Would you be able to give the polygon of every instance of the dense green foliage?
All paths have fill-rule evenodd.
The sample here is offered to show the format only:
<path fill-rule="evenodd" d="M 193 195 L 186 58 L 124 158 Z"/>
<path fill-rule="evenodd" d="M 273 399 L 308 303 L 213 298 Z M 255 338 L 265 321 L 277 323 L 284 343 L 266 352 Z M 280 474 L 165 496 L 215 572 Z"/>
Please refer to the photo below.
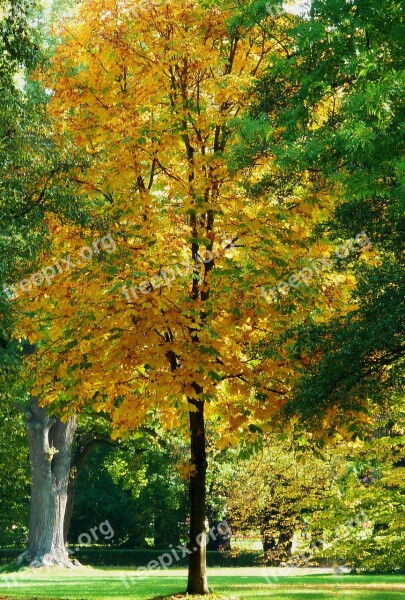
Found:
<path fill-rule="evenodd" d="M 333 410 L 334 418 L 329 422 L 327 436 L 344 424 L 354 441 L 358 435 L 370 438 L 362 456 L 363 470 L 381 473 L 361 491 L 357 476 L 343 492 L 343 502 L 333 502 L 333 522 L 343 521 L 356 498 L 375 524 L 375 532 L 360 544 L 358 539 L 341 541 L 329 551 L 329 557 L 339 551 L 345 559 L 369 569 L 403 568 L 402 552 L 405 521 L 403 510 L 404 491 L 400 483 L 404 462 L 403 384 L 404 380 L 404 283 L 403 260 L 405 224 L 404 136 L 405 92 L 404 51 L 405 28 L 402 4 L 394 0 L 378 1 L 313 0 L 309 18 L 295 22 L 286 31 L 285 59 L 274 62 L 258 86 L 251 121 L 243 124 L 246 144 L 238 160 L 253 161 L 259 156 L 274 155 L 282 173 L 279 179 L 266 177 L 251 192 L 288 194 L 295 183 L 308 176 L 324 193 L 333 193 L 339 200 L 334 214 L 314 232 L 314 240 L 326 237 L 337 246 L 365 231 L 371 243 L 371 251 L 364 261 L 362 253 L 346 254 L 335 268 L 353 273 L 357 281 L 352 298 L 352 309 L 320 325 L 317 311 L 309 309 L 307 322 L 301 328 L 286 333 L 289 353 L 300 366 L 301 378 L 293 400 L 285 408 L 287 416 L 299 415 L 307 425 L 321 424 L 325 414 Z M 353 463 L 360 459 L 357 451 L 346 457 Z M 332 517 L 324 505 L 324 523 Z M 278 351 L 270 344 L 266 352 Z M 279 132 L 274 143 L 274 131 Z"/>
<path fill-rule="evenodd" d="M 41 115 L 29 102 L 26 95 L 16 87 L 16 78 L 35 66 L 39 57 L 38 34 L 34 25 L 35 17 L 39 15 L 37 3 L 24 0 L 20 2 L 5 1 L 0 2 L 0 223 L 0 412 L 2 425 L 0 433 L 0 498 L 1 506 L 0 519 L 1 541 L 3 545 L 24 543 L 27 533 L 27 501 L 29 480 L 27 459 L 28 455 L 22 415 L 13 404 L 22 400 L 26 392 L 18 380 L 20 371 L 19 348 L 15 342 L 10 342 L 15 311 L 3 289 L 3 284 L 14 281 L 17 271 L 24 272 L 34 257 L 41 237 L 41 229 L 38 218 L 31 218 L 28 202 L 26 214 L 24 207 L 29 196 L 34 197 L 33 181 L 41 167 L 37 164 L 38 148 L 37 135 L 33 136 L 34 123 L 40 123 Z"/>
<path fill-rule="evenodd" d="M 16 72 L 23 67 L 31 69 L 37 64 L 39 53 L 39 32 L 35 22 L 40 17 L 40 3 L 36 0 L 1 0 L 0 5 L 0 79 L 9 83 Z"/>
<path fill-rule="evenodd" d="M 21 412 L 16 408 L 4 411 L 2 406 L 0 413 L 2 423 L 0 431 L 0 546 L 5 547 L 9 546 L 20 547 L 26 542 L 28 525 L 28 503 L 29 485 L 28 452 L 25 436 L 25 428 Z"/>
<path fill-rule="evenodd" d="M 370 261 L 358 260 L 359 254 L 351 255 L 340 263 L 340 269 L 353 269 L 359 282 L 352 298 L 357 308 L 325 325 L 315 325 L 317 314 L 309 312 L 307 325 L 299 330 L 298 342 L 293 349 L 297 357 L 306 352 L 314 358 L 297 394 L 299 410 L 308 415 L 319 414 L 336 404 L 344 411 L 355 411 L 362 408 L 365 394 L 377 401 L 387 397 L 391 402 L 403 382 L 404 281 L 402 263 L 404 236 L 404 149 L 405 29 L 402 4 L 394 0 L 361 2 L 340 0 L 314 0 L 309 19 L 296 23 L 288 31 L 288 45 L 285 58 L 274 63 L 258 86 L 251 128 L 255 134 L 250 141 L 257 154 L 274 154 L 283 174 L 281 181 L 266 177 L 258 188 L 274 192 L 307 175 L 318 182 L 319 188 L 340 198 L 335 214 L 319 231 L 338 245 L 364 231 L 372 243 L 373 255 Z M 265 131 L 281 131 L 276 143 L 265 144 Z M 253 126 L 256 119 L 264 127 L 259 139 Z"/>
<path fill-rule="evenodd" d="M 69 537 L 72 544 L 76 543 L 81 533 L 89 530 L 89 523 L 96 525 L 108 519 L 114 531 L 114 537 L 109 541 L 101 539 L 101 543 L 108 543 L 129 548 L 149 547 L 164 548 L 171 544 L 183 543 L 186 535 L 185 523 L 187 515 L 185 485 L 176 470 L 176 463 L 171 451 L 164 450 L 145 436 L 141 440 L 127 441 L 124 447 L 115 449 L 101 448 L 94 452 L 85 466 L 78 480 L 72 525 Z"/>

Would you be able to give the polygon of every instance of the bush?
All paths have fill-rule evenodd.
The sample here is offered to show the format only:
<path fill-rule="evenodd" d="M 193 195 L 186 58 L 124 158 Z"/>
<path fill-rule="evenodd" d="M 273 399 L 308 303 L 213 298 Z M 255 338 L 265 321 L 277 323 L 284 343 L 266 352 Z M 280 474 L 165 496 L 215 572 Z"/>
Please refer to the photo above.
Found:
<path fill-rule="evenodd" d="M 338 544 L 315 557 L 315 562 L 319 564 L 325 560 L 331 565 L 338 564 L 347 566 L 351 568 L 353 573 L 362 574 L 398 574 L 405 573 L 405 539 L 402 535 L 401 539 L 393 536 L 389 537 L 374 536 L 367 539 L 357 539 L 346 540 L 342 543 Z"/>
<path fill-rule="evenodd" d="M 23 551 L 24 550 L 19 550 L 14 548 L 12 549 L 0 549 L 0 565 L 4 565 L 15 560 Z"/>
<path fill-rule="evenodd" d="M 353 568 L 353 572 L 357 573 L 378 574 L 396 574 L 405 573 L 405 553 L 404 549 L 405 539 L 399 539 L 391 540 L 391 544 L 387 544 L 387 540 L 383 539 L 378 539 L 377 537 L 359 546 L 357 554 L 352 553 L 351 560 Z"/>
<path fill-rule="evenodd" d="M 147 566 L 150 561 L 157 560 L 164 554 L 173 552 L 173 550 L 167 549 L 158 550 L 154 549 L 147 550 L 143 549 L 134 550 L 120 549 L 114 549 L 98 547 L 81 548 L 71 556 L 78 559 L 84 565 L 104 567 L 136 567 Z M 234 553 L 214 551 L 207 551 L 207 564 L 211 567 L 251 567 L 259 565 L 263 557 L 263 553 L 258 551 L 245 551 L 238 553 Z M 10 549 L 0 549 L 0 564 L 3 565 L 15 560 L 22 550 Z M 188 563 L 187 556 L 177 561 L 173 557 L 173 566 L 186 567 Z M 179 557 L 183 556 L 181 550 L 176 549 Z"/>
<path fill-rule="evenodd" d="M 171 554 L 174 550 L 166 549 L 158 550 L 154 549 L 148 550 L 143 549 L 135 550 L 123 550 L 99 548 L 81 548 L 75 555 L 80 562 L 92 566 L 132 566 L 136 567 L 145 566 L 151 561 L 157 560 L 164 554 Z M 257 566 L 262 558 L 262 552 L 243 552 L 235 556 L 225 552 L 211 551 L 207 551 L 207 564 L 211 567 L 227 567 Z M 181 560 L 176 560 L 173 556 L 173 566 L 186 567 L 188 563 L 187 556 L 183 558 L 181 550 L 176 550 Z"/>

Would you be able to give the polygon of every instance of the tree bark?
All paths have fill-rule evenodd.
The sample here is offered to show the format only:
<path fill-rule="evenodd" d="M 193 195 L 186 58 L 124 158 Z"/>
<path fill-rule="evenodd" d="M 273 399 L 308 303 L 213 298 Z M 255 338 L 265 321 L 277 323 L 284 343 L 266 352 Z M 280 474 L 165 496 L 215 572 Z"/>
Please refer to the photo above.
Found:
<path fill-rule="evenodd" d="M 206 478 L 207 466 L 204 411 L 204 401 L 188 400 L 195 410 L 189 412 L 191 441 L 191 466 L 192 470 L 189 487 L 190 505 L 190 515 L 189 564 L 187 594 L 208 594 L 208 585 L 206 565 L 206 545 L 207 541 L 206 522 Z"/>
<path fill-rule="evenodd" d="M 46 410 L 39 407 L 37 398 L 31 398 L 30 407 L 25 410 L 27 421 L 28 438 L 30 451 L 31 483 L 30 526 L 28 546 L 26 551 L 18 558 L 18 564 L 28 564 L 32 567 L 39 567 L 55 565 L 66 567 L 75 566 L 68 554 L 64 539 L 64 524 L 66 508 L 73 439 L 76 426 L 75 418 L 70 418 L 65 424 L 56 418 L 50 418 Z"/>

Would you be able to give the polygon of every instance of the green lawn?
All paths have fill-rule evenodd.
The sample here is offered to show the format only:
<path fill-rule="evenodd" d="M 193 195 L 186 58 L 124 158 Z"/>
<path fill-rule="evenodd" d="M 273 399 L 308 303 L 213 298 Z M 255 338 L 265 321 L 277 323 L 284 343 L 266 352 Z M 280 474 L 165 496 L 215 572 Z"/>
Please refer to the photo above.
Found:
<path fill-rule="evenodd" d="M 7 598 L 17 599 L 100 600 L 149 600 L 162 596 L 182 593 L 186 585 L 186 570 L 157 571 L 151 572 L 141 578 L 135 571 L 130 569 L 111 569 L 79 568 L 71 571 L 52 570 L 38 571 L 29 570 L 16 573 L 1 573 L 0 578 L 0 600 Z M 330 574 L 308 574 L 288 576 L 286 570 L 251 568 L 209 569 L 209 584 L 217 598 L 223 597 L 235 600 L 289 600 L 318 600 L 346 598 L 353 600 L 396 600 L 405 595 L 405 576 L 338 576 Z"/>

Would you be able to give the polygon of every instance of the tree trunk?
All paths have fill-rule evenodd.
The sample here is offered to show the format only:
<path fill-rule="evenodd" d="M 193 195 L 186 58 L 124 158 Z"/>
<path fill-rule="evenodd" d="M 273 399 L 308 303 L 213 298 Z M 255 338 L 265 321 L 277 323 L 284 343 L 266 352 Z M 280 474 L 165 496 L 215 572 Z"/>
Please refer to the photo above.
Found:
<path fill-rule="evenodd" d="M 287 528 L 280 532 L 277 548 L 279 556 L 280 561 L 285 562 L 291 557 L 291 553 L 293 542 L 294 531 Z"/>
<path fill-rule="evenodd" d="M 273 534 L 269 534 L 266 533 L 262 534 L 262 543 L 264 552 L 266 555 L 274 551 L 277 545 L 277 541 L 276 540 L 273 536 Z"/>
<path fill-rule="evenodd" d="M 192 594 L 208 594 L 208 586 L 206 564 L 206 541 L 207 536 L 206 525 L 206 480 L 207 464 L 204 414 L 204 401 L 189 400 L 190 404 L 195 407 L 195 411 L 190 411 L 191 457 L 191 472 L 189 488 L 190 504 L 190 516 L 189 565 L 187 593 Z"/>
<path fill-rule="evenodd" d="M 281 513 L 276 509 L 269 510 L 264 513 L 261 529 L 261 535 L 263 546 L 266 566 L 278 566 L 287 560 L 291 556 L 291 552 L 293 541 L 294 529 L 286 525 L 286 520 L 290 515 Z"/>
<path fill-rule="evenodd" d="M 30 408 L 26 409 L 27 424 L 30 453 L 31 479 L 30 526 L 28 548 L 18 559 L 19 564 L 28 564 L 33 567 L 38 567 L 56 565 L 64 567 L 71 567 L 75 564 L 70 560 L 64 540 L 64 524 L 73 440 L 76 424 L 75 419 L 71 418 L 64 424 L 58 419 L 49 417 L 46 410 L 39 407 L 37 398 L 31 398 Z"/>
<path fill-rule="evenodd" d="M 77 479 L 78 474 L 75 469 L 71 469 L 69 475 L 68 487 L 67 492 L 67 499 L 65 512 L 64 523 L 64 542 L 66 546 L 68 543 L 68 538 L 74 510 L 75 498 Z"/>

